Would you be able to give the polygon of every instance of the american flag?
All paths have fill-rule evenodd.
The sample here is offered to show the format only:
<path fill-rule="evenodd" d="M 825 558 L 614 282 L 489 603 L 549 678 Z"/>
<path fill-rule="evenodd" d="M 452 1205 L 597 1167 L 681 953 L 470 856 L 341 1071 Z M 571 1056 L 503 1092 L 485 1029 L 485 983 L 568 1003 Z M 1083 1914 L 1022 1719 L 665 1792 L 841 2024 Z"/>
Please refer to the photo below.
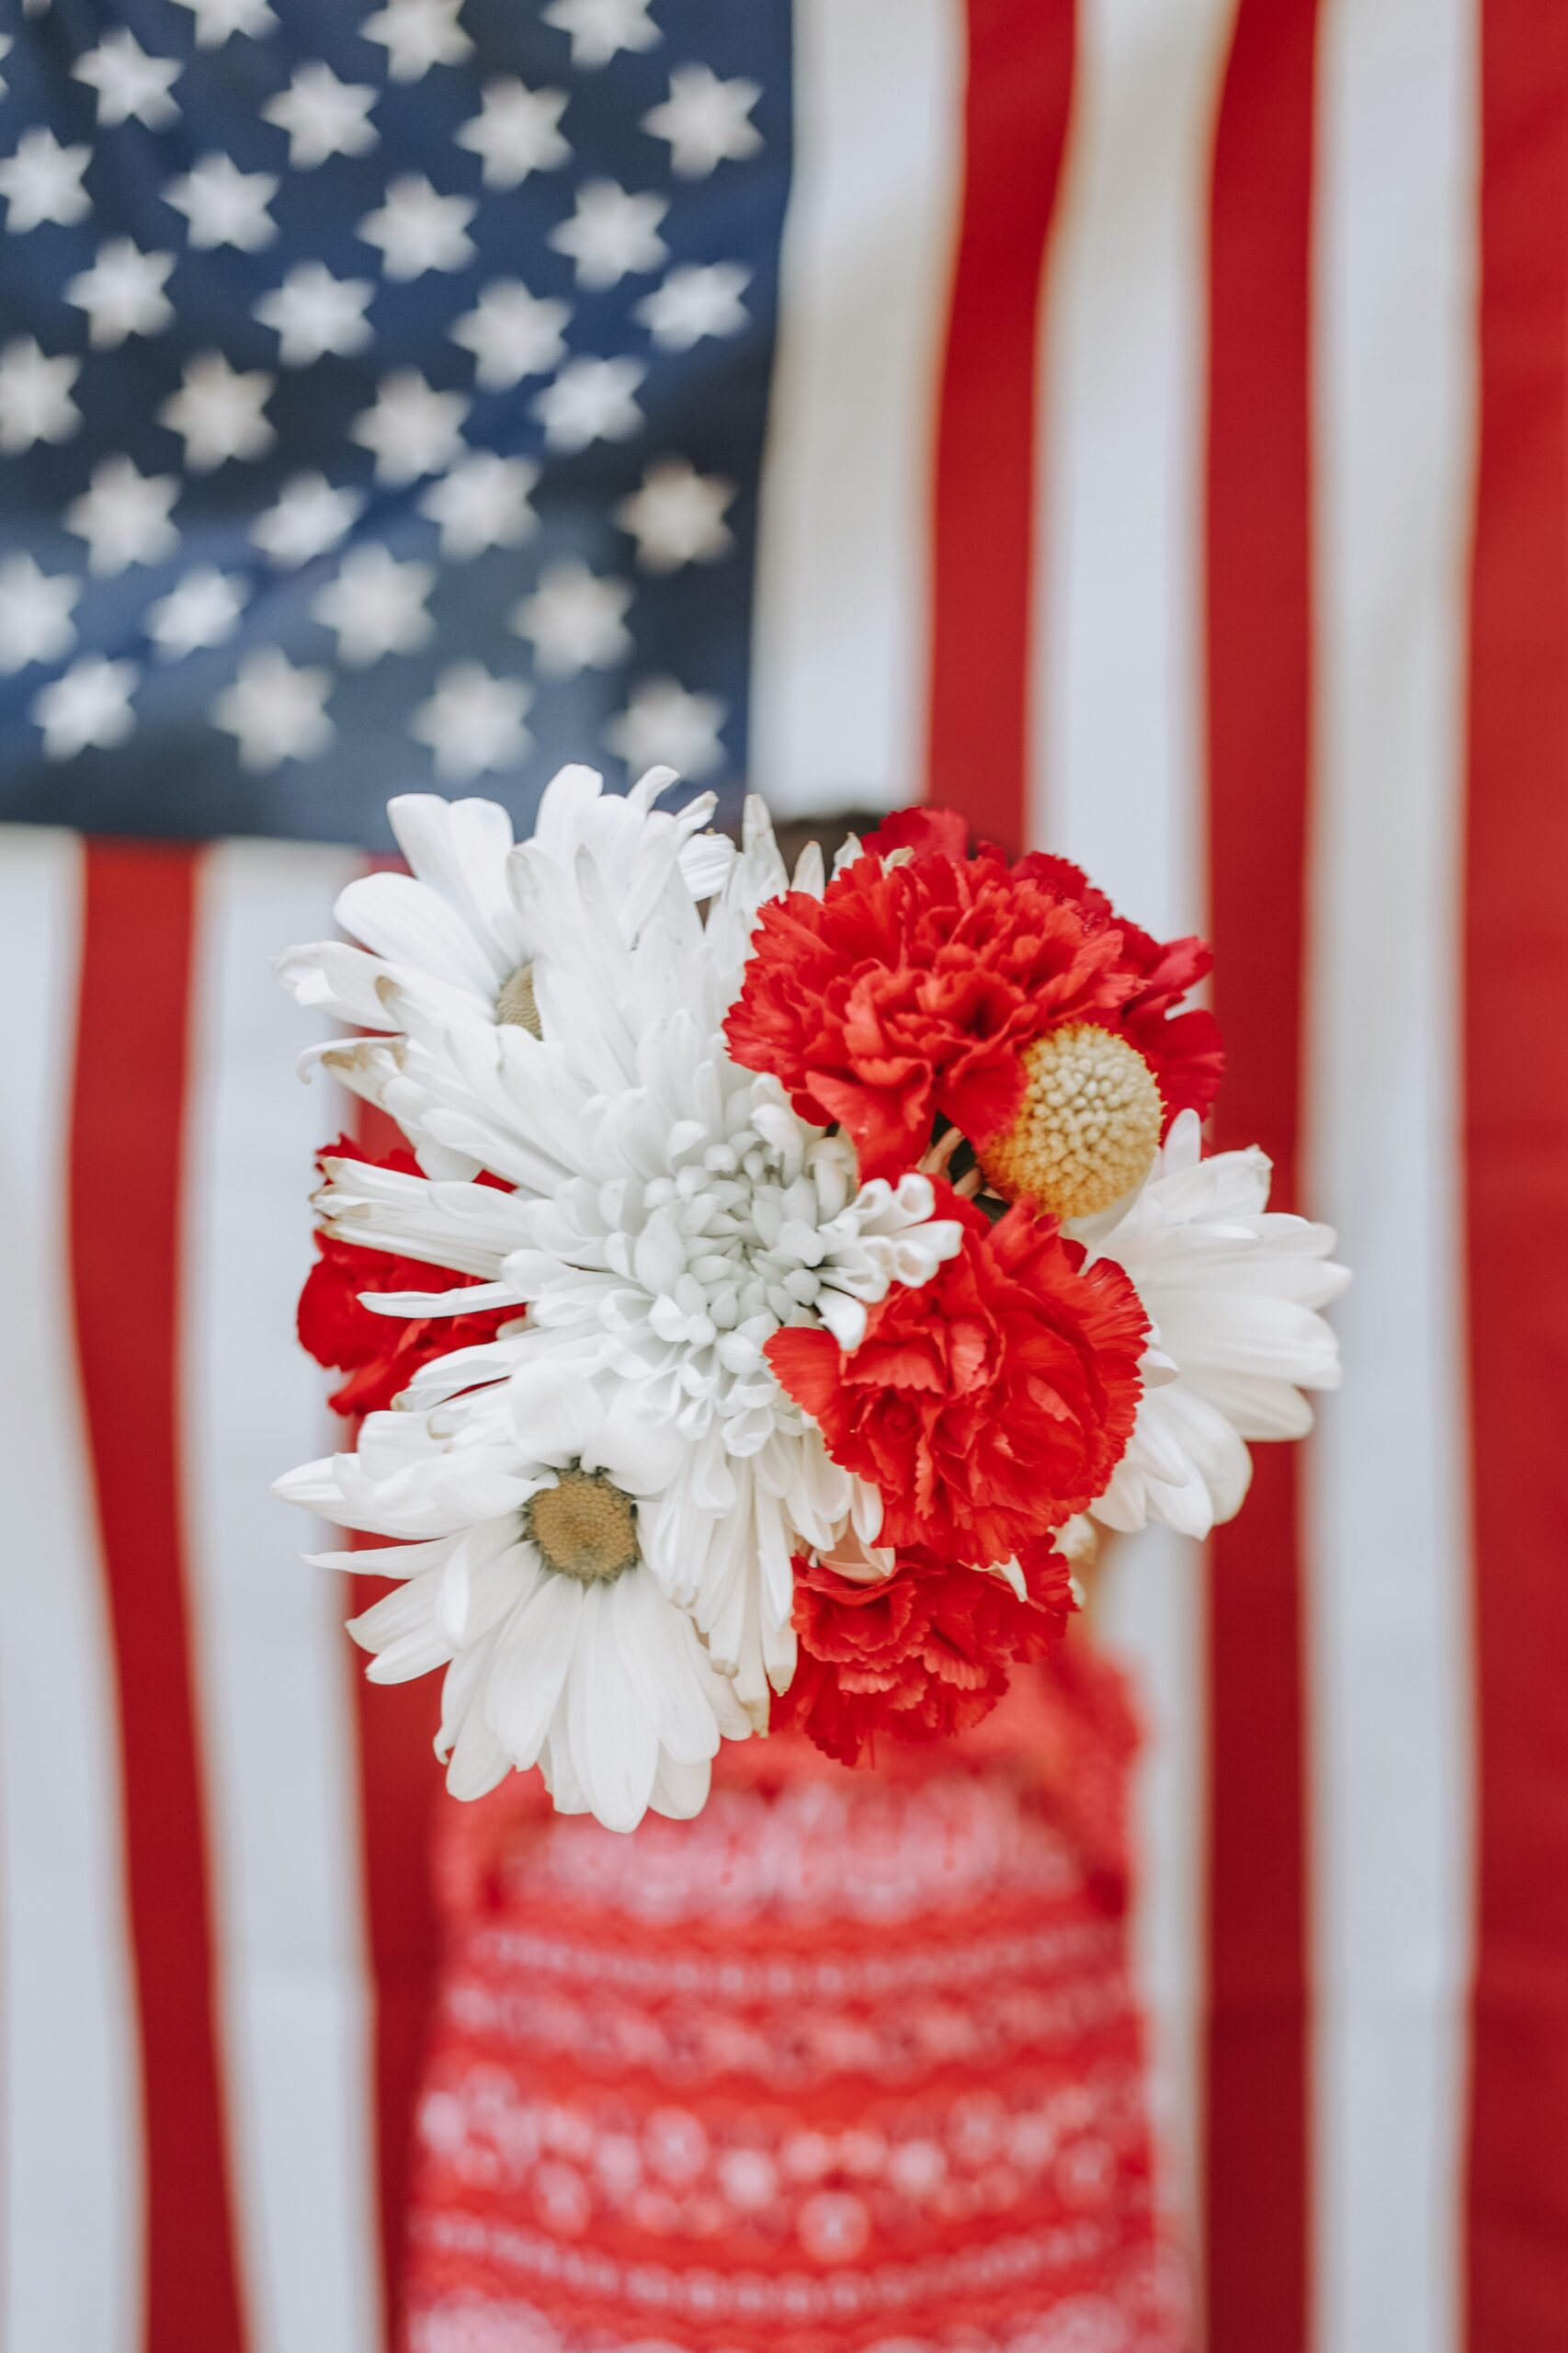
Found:
<path fill-rule="evenodd" d="M 1111 1571 L 1110 1629 L 1142 1673 L 1152 1721 L 1140 1942 L 1212 2353 L 1550 2353 L 1568 2311 L 1568 1462 L 1558 1428 L 1568 1359 L 1568 1047 L 1560 1016 L 1568 864 L 1568 12 L 1530 0 L 59 0 L 10 20 L 0 115 L 0 998 L 8 1011 L 0 1177 L 7 1552 L 0 1577 L 0 2311 L 17 2353 L 366 2353 L 382 2342 L 429 1941 L 420 1698 L 357 1694 L 328 1581 L 301 1566 L 266 1483 L 317 1449 L 319 1379 L 291 1346 L 289 1299 L 307 1258 L 303 1175 L 328 1113 L 291 1079 L 298 1018 L 265 980 L 271 950 L 324 929 L 335 888 L 378 847 L 390 789 L 491 790 L 521 816 L 560 758 L 673 759 L 697 779 L 760 785 L 781 813 L 937 797 L 995 835 L 1066 853 L 1153 930 L 1210 932 L 1232 1060 L 1220 1140 L 1269 1148 L 1284 1201 L 1334 1221 L 1358 1280 L 1339 1312 L 1347 1383 L 1303 1458 L 1266 1452 L 1246 1516 L 1207 1551 L 1146 1536 Z"/>

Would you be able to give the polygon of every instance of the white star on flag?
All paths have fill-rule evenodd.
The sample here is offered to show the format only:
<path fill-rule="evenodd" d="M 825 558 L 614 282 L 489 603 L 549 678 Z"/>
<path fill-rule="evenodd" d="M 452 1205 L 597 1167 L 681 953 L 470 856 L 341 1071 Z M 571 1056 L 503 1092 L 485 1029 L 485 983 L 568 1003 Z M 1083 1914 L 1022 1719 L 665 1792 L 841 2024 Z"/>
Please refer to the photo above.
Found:
<path fill-rule="evenodd" d="M 585 563 L 574 560 L 551 565 L 541 576 L 534 592 L 513 607 L 508 626 L 534 645 L 538 668 L 548 676 L 569 677 L 587 667 L 608 668 L 631 652 L 633 641 L 622 620 L 634 594 L 629 583 L 594 574 Z"/>
<path fill-rule="evenodd" d="M 530 172 L 552 169 L 569 161 L 573 150 L 556 126 L 567 102 L 567 93 L 552 89 L 531 90 L 516 75 L 506 75 L 487 81 L 482 94 L 482 113 L 464 122 L 455 134 L 457 144 L 483 157 L 482 177 L 484 187 L 508 190 L 520 185 Z"/>
<path fill-rule="evenodd" d="M 759 151 L 765 142 L 747 117 L 762 93 L 758 85 L 744 79 L 722 80 L 706 64 L 689 64 L 672 72 L 668 99 L 642 117 L 642 128 L 671 146 L 671 168 L 677 176 L 699 177 L 710 175 L 722 160 L 744 158 Z"/>
<path fill-rule="evenodd" d="M 667 764 L 693 780 L 711 774 L 724 764 L 720 734 L 725 709 L 719 698 L 685 691 L 674 679 L 656 676 L 641 682 L 631 695 L 627 710 L 606 728 L 606 743 L 637 773 L 651 766 Z"/>
<path fill-rule="evenodd" d="M 529 688 L 520 680 L 495 677 L 476 661 L 450 665 L 438 675 L 434 694 L 415 709 L 408 724 L 411 736 L 431 747 L 438 773 L 449 779 L 464 779 L 517 764 L 530 740 L 523 721 L 532 699 Z"/>
<path fill-rule="evenodd" d="M 209 472 L 230 459 L 246 460 L 261 455 L 277 438 L 263 412 L 276 380 L 265 371 L 236 371 L 222 352 L 205 352 L 186 362 L 181 390 L 165 401 L 156 412 L 159 421 L 185 439 L 185 463 L 191 472 Z"/>
<path fill-rule="evenodd" d="M 191 569 L 173 590 L 149 607 L 146 617 L 147 633 L 164 660 L 179 660 L 196 651 L 218 646 L 233 636 L 247 599 L 246 585 L 239 574 L 224 574 L 210 564 Z"/>
<path fill-rule="evenodd" d="M 572 314 L 568 303 L 537 297 L 517 279 L 495 280 L 483 290 L 477 308 L 460 316 L 449 330 L 451 339 L 475 355 L 475 381 L 484 389 L 506 390 L 528 375 L 549 373 L 566 356 L 563 333 Z"/>
<path fill-rule="evenodd" d="M 362 38 L 385 47 L 388 52 L 388 73 L 392 81 L 418 81 L 433 65 L 460 63 L 472 52 L 472 43 L 458 23 L 462 0 L 387 0 L 387 4 L 364 20 L 359 28 Z"/>
<path fill-rule="evenodd" d="M 321 472 L 301 472 L 285 483 L 275 505 L 262 513 L 251 528 L 250 537 L 270 562 L 281 568 L 294 568 L 310 562 L 337 544 L 357 521 L 366 503 L 362 492 L 334 486 Z"/>
<path fill-rule="evenodd" d="M 574 213 L 549 234 L 551 247 L 574 259 L 578 285 L 593 290 L 605 290 L 617 285 L 624 275 L 650 271 L 667 256 L 668 247 L 656 232 L 668 209 L 667 200 L 651 194 L 633 194 L 608 178 L 584 183 L 576 191 Z"/>
<path fill-rule="evenodd" d="M 750 270 L 733 263 L 709 265 L 683 265 L 670 271 L 658 288 L 637 302 L 632 314 L 649 327 L 654 344 L 663 350 L 687 350 L 705 336 L 722 337 L 744 331 L 748 316 L 739 298 L 750 279 Z"/>
<path fill-rule="evenodd" d="M 616 506 L 615 520 L 637 540 L 636 560 L 642 569 L 663 574 L 689 563 L 711 562 L 727 553 L 734 541 L 723 517 L 735 494 L 734 485 L 720 477 L 704 477 L 685 459 L 661 460 L 646 469 L 641 488 Z"/>
<path fill-rule="evenodd" d="M 477 208 L 472 199 L 440 194 L 425 175 L 402 173 L 387 184 L 384 204 L 359 222 L 356 235 L 381 250 L 386 276 L 398 280 L 415 278 L 428 271 L 449 271 L 460 268 L 473 257 L 475 247 L 465 231 Z"/>
<path fill-rule="evenodd" d="M 88 571 L 97 576 L 115 576 L 133 563 L 156 563 L 177 545 L 179 534 L 168 517 L 180 494 L 180 482 L 173 475 L 143 476 L 129 458 L 119 454 L 100 459 L 89 478 L 89 489 L 64 509 L 65 529 L 88 541 Z"/>
<path fill-rule="evenodd" d="M 632 396 L 647 371 L 642 364 L 628 358 L 601 359 L 585 358 L 571 361 L 532 403 L 533 412 L 544 425 L 547 446 L 555 449 L 576 452 L 597 439 L 619 440 L 633 438 L 644 422 Z"/>
<path fill-rule="evenodd" d="M 195 18 L 195 37 L 198 47 L 219 47 L 234 33 L 257 38 L 276 28 L 278 21 L 267 0 L 176 0 L 176 4 L 189 10 Z"/>
<path fill-rule="evenodd" d="M 263 324 L 275 328 L 280 336 L 279 361 L 286 366 L 308 366 L 325 354 L 351 355 L 372 342 L 372 330 L 364 313 L 375 288 L 369 279 L 337 279 L 320 261 L 306 261 L 291 267 L 278 288 L 259 299 L 252 314 Z"/>
<path fill-rule="evenodd" d="M 72 277 L 63 289 L 65 301 L 89 314 L 88 341 L 95 350 L 117 347 L 131 334 L 150 335 L 165 329 L 174 320 L 174 305 L 163 290 L 175 265 L 174 254 L 140 252 L 129 238 L 117 238 L 101 245 L 91 267 Z"/>
<path fill-rule="evenodd" d="M 97 118 L 101 126 L 111 126 L 133 119 L 156 131 L 178 119 L 180 109 L 169 94 L 182 69 L 178 61 L 153 57 L 144 51 L 130 30 L 121 28 L 106 33 L 97 47 L 81 56 L 73 69 L 74 77 L 97 90 Z"/>
<path fill-rule="evenodd" d="M 317 593 L 310 607 L 312 617 L 336 633 L 338 662 L 354 666 L 366 666 L 391 654 L 409 654 L 425 644 L 435 632 L 435 624 L 425 608 L 425 600 L 436 580 L 436 567 L 420 562 L 398 562 L 383 545 L 369 545 L 351 551 L 343 561 L 336 578 Z"/>
<path fill-rule="evenodd" d="M 367 118 L 379 94 L 373 85 L 345 83 L 322 60 L 311 60 L 296 67 L 288 89 L 275 95 L 260 111 L 264 119 L 287 132 L 290 141 L 289 161 L 292 169 L 312 169 L 335 155 L 357 156 L 377 146 L 380 134 Z"/>
<path fill-rule="evenodd" d="M 9 53 L 14 45 L 14 38 L 7 34 L 0 33 L 0 63 Z M 4 96 L 8 86 L 4 76 L 0 74 L 0 96 Z"/>
<path fill-rule="evenodd" d="M 278 233 L 267 208 L 279 185 L 276 175 L 242 172 L 228 154 L 214 153 L 205 156 L 187 174 L 165 187 L 164 200 L 187 216 L 190 245 L 203 251 L 228 244 L 247 252 L 258 251 Z"/>
<path fill-rule="evenodd" d="M 436 391 L 417 370 L 403 368 L 381 380 L 374 406 L 356 416 L 349 426 L 350 438 L 374 453 L 376 480 L 402 485 L 451 464 L 460 446 L 460 429 L 471 405 L 467 395 Z"/>
<path fill-rule="evenodd" d="M 94 151 L 87 144 L 63 148 L 49 129 L 36 128 L 24 132 L 13 154 L 0 163 L 0 195 L 7 199 L 6 228 L 11 233 L 26 233 L 46 222 L 69 226 L 86 216 L 92 204 L 80 181 Z"/>
<path fill-rule="evenodd" d="M 608 63 L 619 51 L 641 51 L 655 47 L 662 37 L 649 17 L 650 0 L 554 0 L 544 11 L 543 23 L 570 34 L 573 64 L 576 68 L 595 68 Z"/>
<path fill-rule="evenodd" d="M 71 388 L 80 371 L 81 362 L 69 355 L 48 357 L 33 336 L 16 336 L 0 348 L 0 452 L 21 453 L 41 440 L 54 444 L 71 437 L 81 425 L 81 414 L 71 396 Z"/>
<path fill-rule="evenodd" d="M 245 769 L 260 772 L 271 769 L 286 760 L 314 758 L 328 746 L 336 730 L 324 709 L 333 683 L 329 669 L 292 665 L 278 646 L 269 646 L 251 652 L 242 659 L 235 680 L 214 701 L 210 714 L 216 726 L 236 737 L 239 761 Z"/>
<path fill-rule="evenodd" d="M 130 703 L 140 676 L 136 665 L 128 660 L 110 660 L 97 654 L 81 656 L 66 672 L 38 692 L 30 706 L 31 718 L 43 730 L 43 750 L 50 760 L 66 760 L 88 747 L 110 748 L 129 737 L 135 724 Z"/>
<path fill-rule="evenodd" d="M 12 674 L 33 663 L 52 664 L 65 657 L 75 642 L 76 631 L 71 617 L 81 593 L 81 582 L 74 574 L 45 574 L 29 553 L 23 553 L 0 563 L 0 673 Z"/>
<path fill-rule="evenodd" d="M 528 500 L 540 469 L 529 460 L 479 450 L 468 456 L 425 490 L 418 503 L 421 514 L 439 526 L 441 555 L 448 560 L 472 558 L 491 548 L 520 544 L 537 527 L 538 518 Z"/>

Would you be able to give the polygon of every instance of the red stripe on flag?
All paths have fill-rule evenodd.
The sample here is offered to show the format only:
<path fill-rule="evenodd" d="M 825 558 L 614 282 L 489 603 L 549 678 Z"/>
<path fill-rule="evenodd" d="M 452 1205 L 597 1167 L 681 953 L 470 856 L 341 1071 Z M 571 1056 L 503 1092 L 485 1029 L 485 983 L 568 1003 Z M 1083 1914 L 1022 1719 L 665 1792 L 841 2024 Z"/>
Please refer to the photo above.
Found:
<path fill-rule="evenodd" d="M 1309 332 L 1314 0 L 1241 0 L 1217 125 L 1211 209 L 1211 340 L 1207 489 L 1208 697 L 1211 926 L 1217 950 L 1216 1006 L 1225 1033 L 1229 1067 L 1215 1121 L 1221 1149 L 1260 1141 L 1275 1161 L 1274 1206 L 1296 1207 L 1311 684 L 1310 386 Z M 1210 1570 L 1210 2013 L 1206 2154 L 1207 2293 L 1213 2353 L 1301 2353 L 1308 2338 L 1309 2134 L 1301 1593 L 1296 1449 L 1260 1447 L 1245 1512 L 1214 1537 Z"/>
<path fill-rule="evenodd" d="M 137 1986 L 146 2181 L 144 2344 L 151 2353 L 227 2353 L 244 2345 L 216 2031 L 207 1839 L 183 1567 L 178 1432 L 182 1170 L 195 856 L 185 848 L 98 843 L 85 847 L 84 921 L 69 1169 L 71 1273 L 74 1325 L 115 1656 L 119 1716 L 129 1911 Z"/>
<path fill-rule="evenodd" d="M 368 1932 L 373 1992 L 377 2177 L 388 2342 L 403 2343 L 402 2285 L 415 2115 L 438 1960 L 438 1925 L 432 1881 L 433 1813 L 441 1792 L 440 1770 L 432 1753 L 440 1714 L 439 1677 L 431 1676 L 394 1686 L 371 1685 L 365 1677 L 366 1654 L 346 1637 L 355 1693 Z M 356 1140 L 374 1155 L 405 1143 L 396 1125 L 375 1107 L 355 1101 Z M 392 1579 L 356 1578 L 353 1603 L 357 1613 L 394 1588 Z"/>
<path fill-rule="evenodd" d="M 932 645 L 927 789 L 929 797 L 961 808 L 980 835 L 1021 846 L 1027 830 L 1036 450 L 1038 322 L 1043 262 L 1065 143 L 1074 57 L 1073 0 L 969 0 L 963 198 L 940 392 L 934 496 Z"/>
<path fill-rule="evenodd" d="M 1469 2180 L 1468 2344 L 1478 2353 L 1544 2353 L 1562 2345 L 1568 2309 L 1568 1463 L 1561 1435 L 1568 1353 L 1568 1031 L 1561 1004 L 1568 942 L 1568 13 L 1528 0 L 1487 0 L 1483 11 L 1479 480 L 1472 589 L 1465 932 L 1466 1239 L 1471 1395 L 1478 1698 L 1478 1904 Z"/>

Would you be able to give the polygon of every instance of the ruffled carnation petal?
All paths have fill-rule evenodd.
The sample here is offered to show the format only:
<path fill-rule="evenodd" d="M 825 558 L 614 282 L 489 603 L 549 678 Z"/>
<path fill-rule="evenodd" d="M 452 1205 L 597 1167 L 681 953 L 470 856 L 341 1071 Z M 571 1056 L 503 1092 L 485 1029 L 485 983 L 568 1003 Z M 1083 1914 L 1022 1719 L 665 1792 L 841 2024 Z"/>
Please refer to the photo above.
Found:
<path fill-rule="evenodd" d="M 1068 1563 L 1048 1544 L 1028 1546 L 1019 1563 L 1024 1598 L 1002 1576 L 949 1563 L 918 1546 L 905 1551 L 887 1578 L 866 1581 L 844 1577 L 824 1563 L 795 1560 L 797 1671 L 789 1689 L 774 1703 L 773 1722 L 802 1730 L 824 1752 L 848 1766 L 872 1757 L 879 1736 L 918 1744 L 952 1736 L 977 1724 L 1005 1695 L 1014 1665 L 1042 1656 L 1061 1640 L 1074 1607 Z"/>
<path fill-rule="evenodd" d="M 928 855 L 886 869 L 875 856 L 858 858 L 819 897 L 795 891 L 763 906 L 740 995 L 724 1022 L 730 1051 L 744 1066 L 778 1075 L 803 1118 L 841 1122 L 856 1144 L 863 1176 L 893 1173 L 922 1156 L 938 1114 L 978 1140 L 1006 1125 L 1017 1111 L 1025 1085 L 1021 1051 L 1056 1022 L 1112 1015 L 1137 983 L 1119 969 L 1119 936 L 1112 926 L 995 862 Z"/>
<path fill-rule="evenodd" d="M 980 1211 L 940 1186 L 940 1211 L 963 1224 L 964 1246 L 919 1291 L 891 1294 L 870 1311 L 862 1344 L 849 1354 L 824 1330 L 801 1327 L 775 1333 L 765 1351 L 780 1382 L 819 1426 L 835 1461 L 879 1488 L 885 1507 L 881 1541 L 892 1546 L 929 1545 L 967 1563 L 1004 1562 L 1083 1509 L 1102 1492 L 1125 1448 L 1136 1416 L 1148 1323 L 1131 1281 L 1108 1259 L 1085 1267 L 1083 1246 L 1063 1238 L 1055 1222 L 1020 1204 L 993 1227 Z"/>

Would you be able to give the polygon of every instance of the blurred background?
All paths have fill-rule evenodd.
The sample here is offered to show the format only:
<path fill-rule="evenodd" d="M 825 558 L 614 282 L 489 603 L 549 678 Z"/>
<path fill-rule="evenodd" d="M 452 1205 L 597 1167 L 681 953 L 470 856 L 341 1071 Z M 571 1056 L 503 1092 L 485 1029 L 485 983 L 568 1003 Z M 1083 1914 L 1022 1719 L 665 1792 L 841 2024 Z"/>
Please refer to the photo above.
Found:
<path fill-rule="evenodd" d="M 5 1559 L 0 1568 L 0 2310 L 15 2353 L 370 2352 L 383 2341 L 435 1936 L 427 1876 L 430 1694 L 362 1688 L 333 1579 L 307 1568 L 268 1480 L 328 1442 L 322 1378 L 293 1344 L 291 1299 L 309 1260 L 308 1166 L 342 1109 L 294 1082 L 301 1020 L 267 977 L 274 951 L 328 931 L 335 890 L 388 847 L 389 791 L 488 791 L 526 823 L 558 763 L 675 764 L 733 811 L 749 785 L 789 819 L 938 799 L 997 840 L 1064 852 L 1150 930 L 1210 934 L 1231 1062 L 1216 1139 L 1267 1146 L 1280 1204 L 1333 1221 L 1358 1279 L 1337 1312 L 1347 1378 L 1309 1448 L 1264 1456 L 1244 1518 L 1205 1549 L 1150 1532 L 1111 1563 L 1101 1612 L 1144 1695 L 1136 1955 L 1153 2023 L 1158 2113 L 1211 2353 L 1545 2353 L 1568 2342 L 1568 1667 L 1562 1406 L 1568 1394 L 1568 1037 L 1560 1016 L 1568 853 L 1568 11 L 1533 0 L 12 0 L 0 34 L 0 1227 Z"/>

